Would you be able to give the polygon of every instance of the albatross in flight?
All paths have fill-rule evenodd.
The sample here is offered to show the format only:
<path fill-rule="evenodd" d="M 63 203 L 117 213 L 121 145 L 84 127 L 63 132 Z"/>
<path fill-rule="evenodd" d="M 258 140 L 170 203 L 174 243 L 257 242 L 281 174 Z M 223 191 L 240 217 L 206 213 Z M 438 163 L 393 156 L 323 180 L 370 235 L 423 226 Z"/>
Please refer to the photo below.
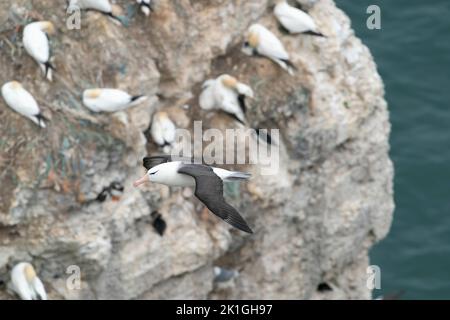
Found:
<path fill-rule="evenodd" d="M 143 165 L 148 170 L 145 176 L 134 182 L 135 187 L 148 182 L 154 182 L 170 186 L 189 187 L 195 187 L 195 195 L 212 213 L 239 230 L 249 233 L 254 233 L 236 209 L 226 202 L 223 196 L 223 181 L 244 180 L 249 178 L 251 174 L 231 171 L 202 164 L 196 164 L 191 161 L 172 161 L 171 156 L 156 156 L 143 158 Z"/>

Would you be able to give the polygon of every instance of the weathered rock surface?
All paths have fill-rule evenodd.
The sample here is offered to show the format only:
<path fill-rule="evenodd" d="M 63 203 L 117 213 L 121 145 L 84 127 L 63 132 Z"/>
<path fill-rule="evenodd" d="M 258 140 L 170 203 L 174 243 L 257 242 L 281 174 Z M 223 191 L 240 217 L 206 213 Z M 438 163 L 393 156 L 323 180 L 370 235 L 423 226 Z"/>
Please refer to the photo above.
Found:
<path fill-rule="evenodd" d="M 302 1 L 327 38 L 285 35 L 280 32 L 267 0 L 195 0 L 155 1 L 156 11 L 148 19 L 137 12 L 133 1 L 116 1 L 128 15 L 129 27 L 120 27 L 98 13 L 83 14 L 81 30 L 67 30 L 64 2 L 19 0 L 0 3 L 0 83 L 17 79 L 37 98 L 50 123 L 44 131 L 0 103 L 0 148 L 0 281 L 0 298 L 12 298 L 5 292 L 10 268 L 18 261 L 32 261 L 49 292 L 50 298 L 82 299 L 213 298 L 368 299 L 372 293 L 366 288 L 368 249 L 388 233 L 393 213 L 392 181 L 394 169 L 388 156 L 390 127 L 382 83 L 369 50 L 354 36 L 349 20 L 330 0 Z M 227 187 L 227 196 L 249 222 L 256 233 L 248 237 L 204 211 L 204 206 L 181 189 L 150 185 L 139 190 L 132 188 L 132 181 L 144 173 L 140 160 L 148 153 L 160 153 L 147 133 L 154 110 L 166 109 L 179 128 L 192 129 L 193 120 L 204 120 L 204 127 L 228 128 L 238 126 L 224 114 L 199 110 L 197 99 L 201 82 L 226 72 L 253 86 L 256 98 L 249 102 L 248 118 L 252 126 L 280 129 L 280 170 L 276 176 L 261 175 L 258 165 L 239 166 L 254 175 L 250 182 Z M 268 60 L 247 57 L 239 51 L 247 27 L 258 20 L 280 37 L 299 69 L 293 78 Z M 59 30 L 51 39 L 56 69 L 54 83 L 44 81 L 36 64 L 25 52 L 21 43 L 20 26 L 34 18 L 52 20 Z M 116 114 L 92 114 L 80 104 L 81 91 L 90 87 L 115 87 L 152 96 L 147 103 Z M 213 284 L 213 265 L 239 270 L 239 275 L 225 291 Z M 93 202 L 98 193 L 113 181 L 120 181 L 126 188 L 120 201 Z M 72 265 L 80 266 L 81 290 L 68 290 L 66 269 Z M 160 212 L 168 225 L 163 237 L 152 228 L 151 211 Z M 332 290 L 317 290 L 320 283 L 327 283 Z"/>

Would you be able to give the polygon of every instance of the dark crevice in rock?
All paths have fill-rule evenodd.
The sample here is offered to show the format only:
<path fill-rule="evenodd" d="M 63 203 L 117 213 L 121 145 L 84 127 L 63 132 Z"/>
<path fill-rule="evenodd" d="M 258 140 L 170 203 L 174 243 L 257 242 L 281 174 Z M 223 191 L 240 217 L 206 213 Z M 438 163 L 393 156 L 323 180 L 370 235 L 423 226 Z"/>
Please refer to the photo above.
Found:
<path fill-rule="evenodd" d="M 317 291 L 322 292 L 332 291 L 333 289 L 325 282 L 320 283 L 317 287 Z"/>

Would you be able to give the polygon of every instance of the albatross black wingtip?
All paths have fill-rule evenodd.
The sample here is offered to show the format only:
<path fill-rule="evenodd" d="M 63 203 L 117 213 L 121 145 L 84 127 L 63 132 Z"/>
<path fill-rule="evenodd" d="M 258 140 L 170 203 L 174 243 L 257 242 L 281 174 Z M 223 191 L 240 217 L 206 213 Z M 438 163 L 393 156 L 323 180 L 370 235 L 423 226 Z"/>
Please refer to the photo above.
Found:
<path fill-rule="evenodd" d="M 154 159 L 151 157 L 144 157 L 143 160 L 143 166 L 148 170 L 150 170 L 154 165 Z"/>
<path fill-rule="evenodd" d="M 252 229 L 248 227 L 248 228 L 249 229 L 245 230 L 242 231 L 246 232 L 250 234 L 253 234 L 254 233 Z"/>
<path fill-rule="evenodd" d="M 239 230 L 249 234 L 253 234 L 253 230 L 249 227 L 245 220 L 240 216 L 236 215 L 230 215 L 228 218 L 224 219 L 225 221 L 235 228 Z"/>
<path fill-rule="evenodd" d="M 143 166 L 148 170 L 150 170 L 151 166 L 151 161 L 150 157 L 144 157 L 143 160 Z"/>
<path fill-rule="evenodd" d="M 169 155 L 158 155 L 156 156 L 147 156 L 143 158 L 143 166 L 148 170 L 149 170 L 153 167 L 160 164 L 172 161 L 172 157 Z"/>

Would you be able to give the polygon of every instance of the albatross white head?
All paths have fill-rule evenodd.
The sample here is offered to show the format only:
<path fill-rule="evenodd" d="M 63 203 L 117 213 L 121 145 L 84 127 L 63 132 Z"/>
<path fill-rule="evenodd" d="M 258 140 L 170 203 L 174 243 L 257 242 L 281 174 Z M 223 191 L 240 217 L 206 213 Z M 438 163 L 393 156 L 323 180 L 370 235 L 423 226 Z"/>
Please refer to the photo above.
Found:
<path fill-rule="evenodd" d="M 163 184 L 171 186 L 185 186 L 182 175 L 178 174 L 178 170 L 182 162 L 176 161 L 172 161 L 159 164 L 149 168 L 146 174 L 141 178 L 137 180 L 132 184 L 136 187 L 149 182 Z"/>
<path fill-rule="evenodd" d="M 195 186 L 195 181 L 192 177 L 181 174 L 178 173 L 178 170 L 183 163 L 179 161 L 171 161 L 173 162 L 168 162 L 157 165 L 149 169 L 145 175 L 141 178 L 137 180 L 133 183 L 134 187 L 138 187 L 141 185 L 149 182 L 162 184 L 170 186 L 190 187 Z"/>

